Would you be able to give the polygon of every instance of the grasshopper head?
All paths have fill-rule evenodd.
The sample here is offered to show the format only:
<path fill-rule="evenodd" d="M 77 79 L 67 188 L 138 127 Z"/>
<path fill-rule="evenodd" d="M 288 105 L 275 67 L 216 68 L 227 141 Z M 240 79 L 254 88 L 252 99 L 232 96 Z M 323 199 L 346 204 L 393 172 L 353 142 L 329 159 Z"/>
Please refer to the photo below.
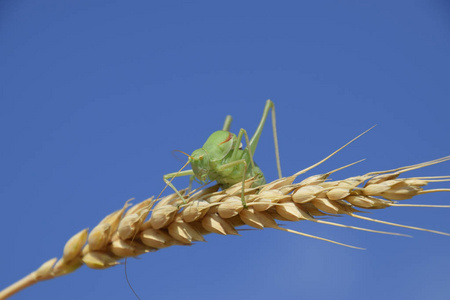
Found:
<path fill-rule="evenodd" d="M 194 151 L 189 159 L 193 171 L 195 175 L 200 181 L 205 182 L 208 180 L 209 164 L 209 157 L 207 152 L 202 148 L 201 148 Z"/>
<path fill-rule="evenodd" d="M 228 131 L 221 130 L 215 132 L 209 136 L 203 147 L 194 151 L 189 159 L 194 173 L 196 177 L 203 182 L 207 181 L 209 177 L 208 176 L 211 169 L 210 162 L 218 162 L 223 160 L 232 150 L 233 146 L 236 141 L 236 136 Z"/>

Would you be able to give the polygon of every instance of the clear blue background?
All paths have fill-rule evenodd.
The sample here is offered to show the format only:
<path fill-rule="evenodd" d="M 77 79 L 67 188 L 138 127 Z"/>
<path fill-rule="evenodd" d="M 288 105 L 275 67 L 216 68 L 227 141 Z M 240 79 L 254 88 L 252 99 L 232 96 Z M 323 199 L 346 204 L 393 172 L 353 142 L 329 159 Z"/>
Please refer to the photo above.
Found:
<path fill-rule="evenodd" d="M 163 189 L 162 175 L 179 169 L 186 158 L 178 153 L 178 160 L 170 154 L 175 149 L 191 152 L 201 146 L 211 132 L 221 128 L 225 115 L 233 114 L 232 132 L 242 127 L 253 133 L 259 121 L 266 98 L 276 103 L 283 174 L 289 175 L 319 160 L 372 125 L 379 124 L 376 128 L 310 174 L 322 173 L 362 158 L 368 158 L 365 162 L 334 175 L 334 179 L 426 161 L 450 154 L 449 130 L 450 58 L 450 4 L 446 1 L 147 1 L 10 1 L 0 2 L 0 137 L 1 260 L 0 285 L 4 287 L 32 271 L 49 258 L 61 255 L 66 240 L 81 229 L 94 226 L 107 214 L 119 208 L 131 197 L 141 200 Z M 291 228 L 367 248 L 359 251 L 274 230 L 244 231 L 241 237 L 209 235 L 206 242 L 190 247 L 173 247 L 129 261 L 128 270 L 131 282 L 142 299 L 446 299 L 450 296 L 450 237 L 395 228 L 344 217 L 341 223 L 414 234 L 413 239 L 373 234 L 303 222 L 287 224 Z M 14 299 L 135 299 L 125 281 L 123 265 L 103 271 L 82 268 L 70 275 L 38 284 L 18 294 Z M 450 209 L 392 208 L 373 212 L 372 217 L 450 232 Z M 277 178 L 270 126 L 266 126 L 255 158 L 270 180 Z M 450 193 L 424 195 L 408 202 L 450 204 Z M 414 172 L 410 175 L 450 175 L 450 162 Z M 181 188 L 186 182 L 180 178 L 176 183 Z M 432 187 L 450 186 L 443 182 Z"/>

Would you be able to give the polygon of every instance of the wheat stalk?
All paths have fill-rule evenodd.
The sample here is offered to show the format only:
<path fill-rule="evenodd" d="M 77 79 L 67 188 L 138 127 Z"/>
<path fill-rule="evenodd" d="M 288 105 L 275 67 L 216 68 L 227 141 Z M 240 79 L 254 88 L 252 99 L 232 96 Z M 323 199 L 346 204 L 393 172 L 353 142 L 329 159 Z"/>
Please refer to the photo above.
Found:
<path fill-rule="evenodd" d="M 450 160 L 450 156 L 418 164 L 390 170 L 371 172 L 363 175 L 335 181 L 326 180 L 330 174 L 354 164 L 348 165 L 324 174 L 311 176 L 297 183 L 293 183 L 297 177 L 331 157 L 334 153 L 318 163 L 291 176 L 282 178 L 262 186 L 252 188 L 252 179 L 246 180 L 244 192 L 248 207 L 244 208 L 241 200 L 242 184 L 240 183 L 218 192 L 219 186 L 215 185 L 192 193 L 182 192 L 188 203 L 184 203 L 175 193 L 160 199 L 150 198 L 132 206 L 127 201 L 122 208 L 108 215 L 90 231 L 84 229 L 69 239 L 64 247 L 62 259 L 53 258 L 44 263 L 36 270 L 0 292 L 0 299 L 4 299 L 38 282 L 69 274 L 84 265 L 94 269 L 104 269 L 117 265 L 122 259 L 156 251 L 174 245 L 190 245 L 194 242 L 205 241 L 204 236 L 210 233 L 225 235 L 238 235 L 237 227 L 247 225 L 257 229 L 272 228 L 333 243 L 351 248 L 362 249 L 357 247 L 281 227 L 277 221 L 309 221 L 342 227 L 379 233 L 406 236 L 403 234 L 374 230 L 324 221 L 319 217 L 343 215 L 375 222 L 445 235 L 450 235 L 443 232 L 377 220 L 360 215 L 361 209 L 379 209 L 395 206 L 440 207 L 450 207 L 446 205 L 417 205 L 396 203 L 421 194 L 436 192 L 449 192 L 446 188 L 424 190 L 427 183 L 450 181 L 450 176 L 442 176 L 399 178 L 402 173 Z"/>

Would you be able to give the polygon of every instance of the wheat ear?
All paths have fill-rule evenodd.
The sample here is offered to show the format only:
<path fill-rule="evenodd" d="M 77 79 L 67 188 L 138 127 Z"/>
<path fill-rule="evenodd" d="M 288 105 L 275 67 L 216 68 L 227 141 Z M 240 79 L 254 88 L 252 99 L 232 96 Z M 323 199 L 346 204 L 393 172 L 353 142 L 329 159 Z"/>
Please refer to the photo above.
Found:
<path fill-rule="evenodd" d="M 392 170 L 372 172 L 364 175 L 335 181 L 326 181 L 330 174 L 348 166 L 337 169 L 325 174 L 311 176 L 295 184 L 294 180 L 308 168 L 289 177 L 282 178 L 256 188 L 251 188 L 252 179 L 246 180 L 244 192 L 248 208 L 244 208 L 241 199 L 241 182 L 221 192 L 217 185 L 189 194 L 182 192 L 187 200 L 186 205 L 175 193 L 159 200 L 150 198 L 132 206 L 127 201 L 122 208 L 108 215 L 90 231 L 83 229 L 68 240 L 64 248 L 62 258 L 53 258 L 44 263 L 35 271 L 0 292 L 0 299 L 4 299 L 38 282 L 68 274 L 85 265 L 94 269 L 103 269 L 117 265 L 121 259 L 159 250 L 174 245 L 190 245 L 194 242 L 205 241 L 204 236 L 210 233 L 225 235 L 238 235 L 237 227 L 247 225 L 257 229 L 272 228 L 326 241 L 348 247 L 362 249 L 357 247 L 281 227 L 276 221 L 310 221 L 335 226 L 386 234 L 403 235 L 396 233 L 379 231 L 320 220 L 320 216 L 330 216 L 345 215 L 370 221 L 446 235 L 450 234 L 442 232 L 373 219 L 359 215 L 360 209 L 380 209 L 392 206 L 402 206 L 395 201 L 407 200 L 417 195 L 433 192 L 449 192 L 447 188 L 423 190 L 428 183 L 450 181 L 450 176 L 399 178 L 401 173 L 450 160 L 450 156 L 435 160 Z M 433 207 L 432 205 L 406 205 L 408 206 Z M 450 207 L 440 205 L 435 207 Z"/>

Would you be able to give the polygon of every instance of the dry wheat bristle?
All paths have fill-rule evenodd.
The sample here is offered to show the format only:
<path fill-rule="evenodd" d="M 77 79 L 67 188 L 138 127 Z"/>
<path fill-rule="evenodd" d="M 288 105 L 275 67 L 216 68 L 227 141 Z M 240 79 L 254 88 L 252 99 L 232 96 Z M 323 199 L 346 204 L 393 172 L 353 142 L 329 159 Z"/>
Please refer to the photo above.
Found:
<path fill-rule="evenodd" d="M 187 199 L 186 204 L 174 193 L 159 200 L 150 198 L 130 207 L 129 201 L 120 209 L 108 215 L 88 233 L 87 229 L 81 231 L 68 240 L 64 249 L 62 258 L 49 260 L 23 280 L 30 284 L 70 273 L 84 264 L 93 269 L 102 269 L 117 265 L 121 259 L 139 255 L 175 245 L 190 245 L 195 242 L 205 241 L 205 235 L 212 233 L 224 235 L 239 235 L 237 227 L 245 225 L 258 229 L 271 228 L 325 241 L 352 248 L 363 249 L 335 241 L 282 227 L 276 221 L 310 221 L 327 225 L 385 234 L 404 236 L 408 235 L 339 224 L 318 219 L 318 217 L 343 215 L 389 225 L 447 235 L 448 233 L 373 219 L 356 214 L 363 209 L 379 209 L 395 206 L 450 207 L 446 205 L 435 206 L 431 205 L 398 204 L 396 201 L 408 199 L 420 194 L 450 191 L 450 189 L 424 189 L 429 183 L 450 181 L 450 176 L 399 178 L 402 173 L 445 161 L 450 160 L 450 155 L 437 160 L 391 170 L 374 172 L 341 180 L 326 181 L 330 174 L 342 169 L 343 167 L 324 174 L 310 176 L 294 183 L 298 175 L 302 174 L 311 167 L 303 170 L 292 176 L 279 179 L 262 186 L 251 188 L 252 179 L 246 179 L 244 193 L 248 207 L 244 208 L 241 199 L 242 183 L 234 185 L 228 189 L 220 191 L 217 185 L 189 193 L 185 189 L 180 193 Z M 25 287 L 23 283 L 20 287 L 12 286 L 0 292 L 0 300 Z"/>

